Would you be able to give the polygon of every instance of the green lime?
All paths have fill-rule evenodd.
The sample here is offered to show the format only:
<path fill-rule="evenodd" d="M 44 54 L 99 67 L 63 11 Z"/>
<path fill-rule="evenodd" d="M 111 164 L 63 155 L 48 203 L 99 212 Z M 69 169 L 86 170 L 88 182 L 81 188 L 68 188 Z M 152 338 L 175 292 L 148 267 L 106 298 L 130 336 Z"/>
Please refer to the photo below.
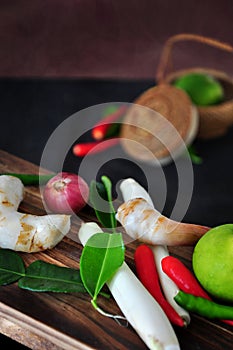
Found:
<path fill-rule="evenodd" d="M 182 76 L 180 78 L 176 79 L 173 85 L 184 90 L 190 97 L 192 101 L 195 105 L 202 106 L 206 106 L 215 104 L 219 103 L 223 100 L 224 96 L 224 92 L 222 87 L 220 83 L 215 79 L 211 76 L 207 74 L 194 73 L 190 73 Z"/>
<path fill-rule="evenodd" d="M 198 280 L 205 290 L 215 297 L 227 302 L 233 302 L 233 224 L 226 224 L 214 228 L 210 230 L 203 236 L 199 240 L 194 249 L 192 261 L 194 272 Z"/>

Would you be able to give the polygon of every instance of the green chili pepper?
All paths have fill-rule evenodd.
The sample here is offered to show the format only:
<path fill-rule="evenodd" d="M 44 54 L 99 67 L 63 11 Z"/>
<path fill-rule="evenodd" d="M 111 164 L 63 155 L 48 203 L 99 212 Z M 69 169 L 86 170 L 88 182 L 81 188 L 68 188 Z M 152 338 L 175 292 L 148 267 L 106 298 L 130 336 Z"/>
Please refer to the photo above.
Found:
<path fill-rule="evenodd" d="M 197 297 L 191 294 L 186 293 L 182 291 L 179 291 L 177 295 L 174 298 L 177 303 L 184 308 L 189 311 L 211 319 L 226 319 L 233 320 L 233 307 L 228 305 L 222 305 L 212 301 L 206 299 L 201 297 Z"/>
<path fill-rule="evenodd" d="M 34 174 L 8 173 L 3 173 L 0 175 L 7 175 L 14 176 L 20 179 L 24 185 L 43 185 L 47 183 L 51 178 L 55 176 L 55 174 L 38 175 Z"/>

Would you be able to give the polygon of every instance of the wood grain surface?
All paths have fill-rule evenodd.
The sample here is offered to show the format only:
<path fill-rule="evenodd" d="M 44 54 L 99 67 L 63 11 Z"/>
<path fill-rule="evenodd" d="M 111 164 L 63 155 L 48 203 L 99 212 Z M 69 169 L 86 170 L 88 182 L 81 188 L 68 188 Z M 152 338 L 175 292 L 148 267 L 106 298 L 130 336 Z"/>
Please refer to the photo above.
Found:
<path fill-rule="evenodd" d="M 90 297 L 86 294 L 39 293 L 22 290 L 15 284 L 0 287 L 0 332 L 32 349 L 39 350 L 50 349 L 89 349 L 114 350 L 118 349 L 125 350 L 142 350 L 147 348 L 134 330 L 130 326 L 126 327 L 118 325 L 115 321 L 101 315 L 93 309 L 90 303 Z M 182 350 L 221 350 L 232 349 L 233 337 L 233 328 L 223 323 L 211 321 L 195 315 L 191 315 L 191 324 L 185 329 L 174 328 Z M 73 216 L 70 236 L 65 238 L 54 249 L 32 254 L 20 253 L 26 265 L 38 259 L 57 264 L 75 268 L 79 268 L 79 262 L 82 246 L 69 237 L 76 237 L 81 220 L 88 221 L 95 220 L 93 213 L 87 205 L 80 213 L 79 218 Z M 38 167 L 26 161 L 0 150 L 0 172 L 11 172 L 38 173 Z M 19 211 L 40 215 L 46 214 L 43 205 L 39 189 L 35 187 L 26 187 L 25 200 L 21 203 Z M 180 258 L 187 266 L 191 266 L 192 247 L 173 247 L 169 252 Z M 99 296 L 99 306 L 108 312 L 122 314 L 113 298 L 107 299 Z M 133 255 L 137 242 L 126 244 L 126 261 L 134 271 Z"/>

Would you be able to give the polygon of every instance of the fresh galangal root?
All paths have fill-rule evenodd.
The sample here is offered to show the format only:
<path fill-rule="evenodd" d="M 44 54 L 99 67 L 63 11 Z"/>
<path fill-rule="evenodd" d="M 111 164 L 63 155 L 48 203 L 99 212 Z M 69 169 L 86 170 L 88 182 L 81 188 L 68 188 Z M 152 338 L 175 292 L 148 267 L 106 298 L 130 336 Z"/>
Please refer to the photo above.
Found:
<path fill-rule="evenodd" d="M 135 198 L 125 202 L 118 208 L 116 216 L 117 220 L 121 223 L 128 235 L 133 238 L 149 244 L 155 245 L 155 244 L 172 246 L 181 245 L 192 245 L 196 243 L 202 235 L 203 235 L 211 228 L 204 226 L 177 222 L 164 216 L 154 208 L 143 198 Z"/>
<path fill-rule="evenodd" d="M 53 248 L 54 246 L 60 242 L 70 229 L 70 215 L 49 215 L 39 216 L 17 212 L 17 210 L 20 203 L 24 197 L 24 187 L 21 181 L 16 177 L 5 175 L 1 175 L 0 178 L 0 248 L 2 248 L 31 253 Z"/>

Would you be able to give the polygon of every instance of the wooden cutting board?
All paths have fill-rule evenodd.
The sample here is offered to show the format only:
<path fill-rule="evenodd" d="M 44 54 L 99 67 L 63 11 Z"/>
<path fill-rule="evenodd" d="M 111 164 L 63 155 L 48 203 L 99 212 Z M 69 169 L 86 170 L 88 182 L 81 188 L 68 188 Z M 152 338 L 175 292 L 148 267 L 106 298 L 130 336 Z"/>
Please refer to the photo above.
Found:
<path fill-rule="evenodd" d="M 93 309 L 90 303 L 90 298 L 88 294 L 37 293 L 20 289 L 17 283 L 0 287 L 0 332 L 32 349 L 39 350 L 75 349 L 126 350 L 140 350 L 148 349 L 131 326 L 126 327 L 118 325 L 115 321 L 101 315 Z M 195 315 L 191 315 L 191 324 L 185 329 L 174 328 L 182 350 L 224 350 L 232 348 L 233 338 L 233 328 L 221 322 L 214 322 Z M 43 252 L 31 254 L 20 253 L 26 265 L 38 259 L 57 264 L 75 268 L 79 268 L 79 263 L 82 247 L 77 241 L 77 234 L 81 220 L 88 221 L 96 220 L 88 206 L 80 214 L 80 220 L 73 217 L 71 230 L 69 237 L 65 237 L 54 249 Z M 38 167 L 28 162 L 3 151 L 0 151 L 0 172 L 38 173 Z M 26 187 L 26 193 L 24 201 L 20 205 L 20 211 L 39 215 L 45 214 L 38 187 Z M 192 247 L 175 247 L 170 249 L 170 253 L 180 258 L 187 266 L 191 267 L 191 261 Z M 113 298 L 107 299 L 99 297 L 99 305 L 106 311 L 114 314 L 122 314 Z M 134 271 L 133 256 L 137 242 L 126 244 L 126 261 Z"/>

